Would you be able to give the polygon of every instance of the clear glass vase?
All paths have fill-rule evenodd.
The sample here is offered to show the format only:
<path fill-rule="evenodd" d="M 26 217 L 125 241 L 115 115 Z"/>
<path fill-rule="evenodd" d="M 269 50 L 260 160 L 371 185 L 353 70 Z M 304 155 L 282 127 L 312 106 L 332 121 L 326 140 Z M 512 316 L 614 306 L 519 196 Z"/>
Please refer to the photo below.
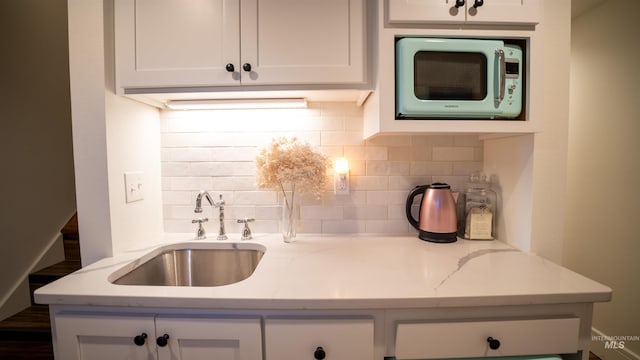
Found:
<path fill-rule="evenodd" d="M 297 233 L 297 229 L 299 222 L 299 203 L 298 198 L 294 191 L 284 193 L 283 209 L 281 223 L 281 228 L 284 242 L 289 243 L 294 242 L 296 238 Z"/>

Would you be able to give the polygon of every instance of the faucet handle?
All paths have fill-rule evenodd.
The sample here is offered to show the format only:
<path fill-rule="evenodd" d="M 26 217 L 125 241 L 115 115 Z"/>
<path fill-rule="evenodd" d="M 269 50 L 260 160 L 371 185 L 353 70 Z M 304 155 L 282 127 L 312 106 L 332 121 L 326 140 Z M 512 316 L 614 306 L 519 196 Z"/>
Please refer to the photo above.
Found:
<path fill-rule="evenodd" d="M 249 222 L 253 222 L 256 220 L 253 218 L 243 218 L 237 220 L 237 223 L 243 223 L 244 225 L 242 233 L 241 240 L 247 240 L 252 239 L 252 236 L 251 231 L 248 224 Z"/>
<path fill-rule="evenodd" d="M 202 224 L 203 223 L 208 221 L 208 218 L 198 218 L 192 220 L 192 224 L 198 224 L 198 228 L 196 232 L 196 239 L 200 240 L 206 238 L 206 233 L 204 228 Z"/>

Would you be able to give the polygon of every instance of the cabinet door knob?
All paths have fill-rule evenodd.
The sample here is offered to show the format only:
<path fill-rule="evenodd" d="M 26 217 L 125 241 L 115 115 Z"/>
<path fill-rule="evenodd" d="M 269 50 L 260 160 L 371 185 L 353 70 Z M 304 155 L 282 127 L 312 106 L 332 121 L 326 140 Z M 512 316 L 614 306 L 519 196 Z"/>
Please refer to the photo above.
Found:
<path fill-rule="evenodd" d="M 455 3 L 455 7 L 458 8 L 465 6 L 465 0 L 456 0 Z"/>
<path fill-rule="evenodd" d="M 314 352 L 314 359 L 319 360 L 325 359 L 326 355 L 326 353 L 323 348 L 324 347 L 318 346 Z"/>
<path fill-rule="evenodd" d="M 235 70 L 235 68 L 233 64 L 231 63 L 227 63 L 229 64 L 226 64 L 225 68 L 227 72 L 234 72 Z"/>
<path fill-rule="evenodd" d="M 244 71 L 249 72 L 253 69 L 252 68 L 251 64 L 247 63 L 244 63 L 242 67 Z"/>
<path fill-rule="evenodd" d="M 477 8 L 483 6 L 484 2 L 484 0 L 474 0 L 474 3 L 473 8 Z"/>
<path fill-rule="evenodd" d="M 500 346 L 500 341 L 491 337 L 489 337 L 488 336 L 487 341 L 489 344 L 489 348 L 493 350 L 497 350 Z"/>
<path fill-rule="evenodd" d="M 141 334 L 134 337 L 134 341 L 135 345 L 139 346 L 143 346 L 145 343 L 148 336 L 145 332 Z"/>
<path fill-rule="evenodd" d="M 164 334 L 164 335 L 157 338 L 156 341 L 157 345 L 161 347 L 165 347 L 166 346 L 168 342 L 169 336 L 168 334 Z"/>

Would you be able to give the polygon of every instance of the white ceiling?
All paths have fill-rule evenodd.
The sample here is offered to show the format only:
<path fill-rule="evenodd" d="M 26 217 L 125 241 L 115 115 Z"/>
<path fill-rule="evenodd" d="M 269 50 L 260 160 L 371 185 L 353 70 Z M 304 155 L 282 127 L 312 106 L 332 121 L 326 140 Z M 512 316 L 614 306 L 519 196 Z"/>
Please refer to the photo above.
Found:
<path fill-rule="evenodd" d="M 572 18 L 576 18 L 575 17 L 607 0 L 571 0 L 571 12 Z"/>

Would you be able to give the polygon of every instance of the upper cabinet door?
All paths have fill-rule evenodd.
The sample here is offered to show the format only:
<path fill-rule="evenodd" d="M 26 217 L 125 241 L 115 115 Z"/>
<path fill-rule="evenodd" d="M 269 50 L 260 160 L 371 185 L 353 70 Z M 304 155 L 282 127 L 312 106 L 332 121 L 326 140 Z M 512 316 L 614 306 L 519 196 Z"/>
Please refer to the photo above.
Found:
<path fill-rule="evenodd" d="M 387 22 L 392 23 L 428 23 L 451 24 L 462 23 L 507 24 L 535 24 L 540 21 L 542 0 L 424 0 L 386 0 L 387 11 L 388 15 Z"/>
<path fill-rule="evenodd" d="M 364 55 L 365 51 L 365 15 L 364 0 L 241 0 L 242 25 L 241 62 L 251 66 L 251 72 L 243 71 L 241 80 L 245 84 L 330 84 L 361 83 L 365 81 Z"/>
<path fill-rule="evenodd" d="M 239 84 L 239 73 L 227 70 L 227 63 L 237 68 L 240 56 L 239 11 L 239 0 L 115 0 L 115 40 L 116 48 L 117 88 L 202 86 Z"/>
<path fill-rule="evenodd" d="M 467 0 L 467 21 L 477 23 L 500 24 L 539 24 L 542 11 L 542 0 L 498 0 L 482 1 L 484 5 L 477 7 L 473 6 L 476 0 Z"/>
<path fill-rule="evenodd" d="M 456 7 L 456 0 L 387 0 L 386 4 L 388 8 L 388 22 L 393 23 L 420 22 L 447 23 L 461 23 L 465 22 L 465 12 L 466 8 L 464 4 L 460 7 Z"/>

